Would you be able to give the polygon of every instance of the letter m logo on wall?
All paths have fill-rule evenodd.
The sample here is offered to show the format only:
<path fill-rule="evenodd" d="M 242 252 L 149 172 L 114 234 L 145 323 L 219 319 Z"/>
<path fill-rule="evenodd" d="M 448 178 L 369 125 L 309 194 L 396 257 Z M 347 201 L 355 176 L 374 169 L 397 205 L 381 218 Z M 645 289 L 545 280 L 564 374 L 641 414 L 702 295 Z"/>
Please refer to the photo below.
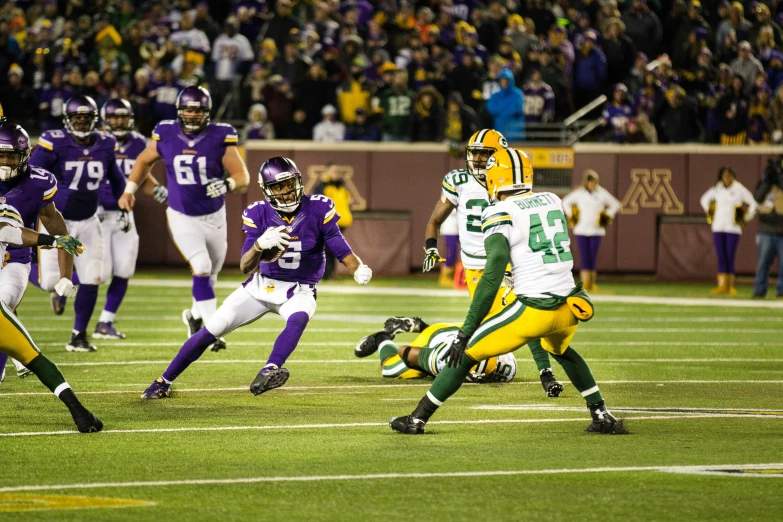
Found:
<path fill-rule="evenodd" d="M 671 185 L 672 174 L 670 169 L 631 169 L 631 184 L 622 201 L 622 214 L 637 214 L 640 207 L 644 209 L 662 209 L 664 214 L 684 214 L 684 206 L 679 200 Z"/>

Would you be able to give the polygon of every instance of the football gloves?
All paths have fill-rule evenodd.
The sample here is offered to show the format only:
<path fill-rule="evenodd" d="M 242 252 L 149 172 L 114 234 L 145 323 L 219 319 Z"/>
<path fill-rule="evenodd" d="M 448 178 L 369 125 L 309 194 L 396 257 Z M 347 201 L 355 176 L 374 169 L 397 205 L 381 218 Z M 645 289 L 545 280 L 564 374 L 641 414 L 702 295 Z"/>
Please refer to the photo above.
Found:
<path fill-rule="evenodd" d="M 126 233 L 131 231 L 133 227 L 131 222 L 130 217 L 127 211 L 121 210 L 118 215 L 117 220 L 119 227 L 122 232 Z"/>
<path fill-rule="evenodd" d="M 422 271 L 426 273 L 433 269 L 436 263 L 444 262 L 446 260 L 441 257 L 437 248 L 430 248 L 425 250 L 425 258 L 423 262 Z"/>
<path fill-rule="evenodd" d="M 354 278 L 357 283 L 361 285 L 364 285 L 369 283 L 372 277 L 372 271 L 370 267 L 364 264 L 361 264 L 354 273 Z"/>
<path fill-rule="evenodd" d="M 735 209 L 735 223 L 743 228 L 746 223 L 746 213 L 744 209 L 740 204 Z"/>
<path fill-rule="evenodd" d="M 572 205 L 570 214 L 567 219 L 567 223 L 569 228 L 574 228 L 578 222 L 580 218 L 580 211 L 578 205 Z"/>
<path fill-rule="evenodd" d="M 61 278 L 61 280 L 55 285 L 54 289 L 57 294 L 62 297 L 71 298 L 75 297 L 77 292 L 76 288 L 70 280 L 66 278 Z"/>
<path fill-rule="evenodd" d="M 609 226 L 612 222 L 612 217 L 607 213 L 603 211 L 600 212 L 598 219 L 598 226 L 602 228 L 605 228 Z"/>
<path fill-rule="evenodd" d="M 460 330 L 458 333 L 456 338 L 444 355 L 444 360 L 445 358 L 448 367 L 455 368 L 459 366 L 468 343 L 469 337 Z"/>
<path fill-rule="evenodd" d="M 206 195 L 211 198 L 216 198 L 234 190 L 236 183 L 231 177 L 226 179 L 216 179 L 211 181 L 206 187 Z"/>
<path fill-rule="evenodd" d="M 78 256 L 84 252 L 86 248 L 80 241 L 71 236 L 66 235 L 64 236 L 54 236 L 54 240 L 53 247 L 64 250 L 68 253 Z"/>
<path fill-rule="evenodd" d="M 157 203 L 162 204 L 166 204 L 168 196 L 168 191 L 166 186 L 160 185 L 155 185 L 152 190 L 153 198 Z"/>
<path fill-rule="evenodd" d="M 285 249 L 288 247 L 290 238 L 289 234 L 285 231 L 286 227 L 282 225 L 275 227 L 269 227 L 255 243 L 256 249 L 260 251 L 265 250 L 269 250 L 274 248 L 281 249 Z"/>

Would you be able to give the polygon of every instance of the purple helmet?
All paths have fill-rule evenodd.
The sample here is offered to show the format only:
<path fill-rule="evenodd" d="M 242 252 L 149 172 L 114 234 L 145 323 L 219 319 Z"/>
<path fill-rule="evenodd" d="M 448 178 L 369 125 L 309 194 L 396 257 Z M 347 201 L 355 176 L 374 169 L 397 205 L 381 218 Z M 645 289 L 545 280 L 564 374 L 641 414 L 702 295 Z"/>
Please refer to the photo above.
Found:
<path fill-rule="evenodd" d="M 293 160 L 280 156 L 271 158 L 263 163 L 259 171 L 259 183 L 269 204 L 277 211 L 290 212 L 297 210 L 304 196 L 304 187 L 301 174 Z M 293 201 L 287 202 L 288 197 L 293 197 Z M 293 179 L 293 185 L 289 184 Z M 281 185 L 276 189 L 276 185 Z"/>
<path fill-rule="evenodd" d="M 94 131 L 98 121 L 99 111 L 96 103 L 91 97 L 82 95 L 73 95 L 65 104 L 63 113 L 63 120 L 66 131 L 71 134 L 80 138 L 88 138 Z"/>
<path fill-rule="evenodd" d="M 184 131 L 189 134 L 197 133 L 206 128 L 210 121 L 210 112 L 212 108 L 212 101 L 211 96 L 205 88 L 198 86 L 191 86 L 184 89 L 180 92 L 176 100 L 177 118 Z M 195 110 L 200 112 L 200 116 L 185 118 L 184 113 L 187 110 Z"/>
<path fill-rule="evenodd" d="M 134 113 L 130 102 L 122 98 L 115 98 L 107 101 L 103 106 L 100 113 L 104 128 L 118 139 L 124 138 L 134 129 Z M 112 125 L 111 120 L 123 117 L 124 122 L 117 126 Z"/>
<path fill-rule="evenodd" d="M 25 130 L 20 126 L 9 122 L 0 123 L 0 181 L 6 182 L 23 174 L 26 172 L 29 158 L 31 153 L 31 148 L 29 136 Z"/>

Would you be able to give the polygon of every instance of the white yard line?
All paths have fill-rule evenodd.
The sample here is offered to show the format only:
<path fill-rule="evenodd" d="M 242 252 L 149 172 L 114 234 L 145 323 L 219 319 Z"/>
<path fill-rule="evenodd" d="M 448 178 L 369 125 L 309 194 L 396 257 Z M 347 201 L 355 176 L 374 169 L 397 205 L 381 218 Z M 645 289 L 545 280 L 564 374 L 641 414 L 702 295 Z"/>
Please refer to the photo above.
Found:
<path fill-rule="evenodd" d="M 770 468 L 777 468 L 783 465 L 779 463 L 769 464 L 729 464 L 694 466 L 645 466 L 611 467 L 509 470 L 486 470 L 482 471 L 398 473 L 286 476 L 273 476 L 220 479 L 190 479 L 151 481 L 105 482 L 13 486 L 0 488 L 0 493 L 30 491 L 121 488 L 181 486 L 220 485 L 291 482 L 361 481 L 376 480 L 450 478 L 468 478 L 531 475 L 549 475 L 591 473 L 656 472 L 681 472 L 730 469 L 752 470 Z"/>

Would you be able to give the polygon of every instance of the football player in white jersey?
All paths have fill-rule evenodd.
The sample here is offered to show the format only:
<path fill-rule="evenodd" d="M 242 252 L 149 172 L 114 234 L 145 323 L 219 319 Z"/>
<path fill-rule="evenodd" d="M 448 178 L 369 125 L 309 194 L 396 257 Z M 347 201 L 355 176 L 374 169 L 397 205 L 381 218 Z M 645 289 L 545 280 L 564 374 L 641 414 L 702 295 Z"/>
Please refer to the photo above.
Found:
<path fill-rule="evenodd" d="M 561 201 L 554 193 L 532 193 L 533 170 L 530 161 L 524 153 L 515 149 L 503 149 L 493 154 L 487 162 L 487 190 L 492 202 L 482 214 L 482 227 L 487 258 L 484 274 L 477 288 L 467 316 L 446 356 L 448 363 L 411 415 L 390 419 L 392 430 L 407 434 L 422 434 L 427 421 L 444 402 L 459 389 L 471 369 L 477 362 L 511 352 L 530 341 L 539 339 L 542 345 L 563 367 L 572 383 L 585 399 L 592 418 L 586 431 L 604 434 L 628 433 L 606 408 L 602 395 L 584 359 L 569 345 L 577 329 L 578 321 L 588 321 L 593 315 L 593 306 L 581 283 L 574 284 L 572 272 L 573 264 L 566 222 Z M 488 314 L 504 276 L 504 269 L 510 261 L 517 300 L 496 314 Z"/>
<path fill-rule="evenodd" d="M 506 149 L 508 144 L 504 136 L 494 129 L 483 129 L 473 134 L 465 150 L 466 169 L 454 169 L 446 175 L 442 183 L 442 194 L 434 209 L 426 229 L 424 272 L 430 271 L 436 263 L 443 261 L 437 248 L 438 230 L 456 207 L 461 249 L 461 259 L 466 272 L 466 279 L 469 293 L 472 299 L 484 271 L 486 256 L 481 229 L 481 217 L 483 210 L 490 204 L 486 187 L 486 163 L 490 156 L 497 151 Z M 536 342 L 528 346 L 537 365 L 542 386 L 548 397 L 558 397 L 564 387 L 554 376 L 548 354 Z M 500 288 L 490 312 L 495 313 L 514 300 L 510 281 L 506 281 Z"/>

